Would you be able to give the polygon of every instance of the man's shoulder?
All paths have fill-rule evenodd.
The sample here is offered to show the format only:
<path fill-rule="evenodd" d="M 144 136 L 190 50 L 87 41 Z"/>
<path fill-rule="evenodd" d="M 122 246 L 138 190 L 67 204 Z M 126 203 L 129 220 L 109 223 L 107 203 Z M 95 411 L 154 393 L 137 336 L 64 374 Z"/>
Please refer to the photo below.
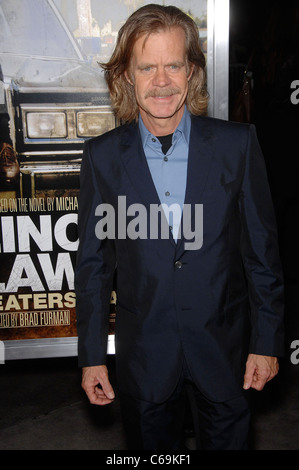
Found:
<path fill-rule="evenodd" d="M 102 134 L 88 140 L 86 144 L 92 147 L 105 146 L 115 146 L 118 142 L 122 142 L 126 138 L 126 134 L 130 134 L 136 132 L 136 123 L 129 124 L 123 124 L 116 127 Z"/>
<path fill-rule="evenodd" d="M 248 132 L 248 128 L 250 127 L 250 124 L 237 122 L 208 116 L 196 116 L 192 115 L 192 121 L 193 125 L 198 127 L 203 126 L 212 130 L 216 130 L 226 132 L 235 132 L 233 131 L 242 132 Z"/>
<path fill-rule="evenodd" d="M 245 148 L 252 132 L 256 128 L 251 124 L 241 123 L 212 117 L 202 116 L 192 116 L 192 123 L 191 132 L 193 129 L 193 138 L 202 138 L 203 136 L 211 142 L 214 142 L 215 145 L 219 145 L 228 148 Z"/>

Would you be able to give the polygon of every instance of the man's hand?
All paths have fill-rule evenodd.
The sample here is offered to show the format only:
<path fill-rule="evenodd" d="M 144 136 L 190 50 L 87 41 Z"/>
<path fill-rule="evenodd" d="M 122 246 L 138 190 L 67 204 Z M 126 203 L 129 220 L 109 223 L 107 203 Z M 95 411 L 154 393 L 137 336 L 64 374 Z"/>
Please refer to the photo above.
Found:
<path fill-rule="evenodd" d="M 105 405 L 110 403 L 114 400 L 115 396 L 113 389 L 109 381 L 107 368 L 104 364 L 99 366 L 85 367 L 82 371 L 82 387 L 86 393 L 88 397 L 91 404 L 101 405 Z"/>
<path fill-rule="evenodd" d="M 263 389 L 266 383 L 276 376 L 279 368 L 278 361 L 276 357 L 269 356 L 265 356 L 253 354 L 249 354 L 246 364 L 246 371 L 245 371 L 243 388 L 247 391 L 250 387 L 259 391 Z"/>

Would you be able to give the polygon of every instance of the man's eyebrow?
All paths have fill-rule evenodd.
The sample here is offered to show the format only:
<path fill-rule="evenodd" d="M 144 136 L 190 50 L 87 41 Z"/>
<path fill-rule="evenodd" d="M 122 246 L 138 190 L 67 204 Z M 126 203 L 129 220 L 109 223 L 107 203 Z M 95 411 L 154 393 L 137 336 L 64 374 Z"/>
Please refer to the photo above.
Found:
<path fill-rule="evenodd" d="M 137 64 L 137 66 L 140 70 L 141 69 L 154 66 L 156 64 L 150 63 L 139 63 L 141 64 Z"/>
<path fill-rule="evenodd" d="M 186 65 L 184 61 L 176 60 L 172 61 L 170 61 L 165 64 L 165 66 L 170 66 L 174 65 L 179 66 L 184 66 Z M 138 68 L 141 69 L 145 68 L 150 67 L 156 66 L 156 64 L 152 63 L 145 63 L 145 62 L 137 65 Z"/>
<path fill-rule="evenodd" d="M 165 65 L 172 65 L 183 66 L 186 64 L 184 63 L 186 62 L 182 61 L 176 60 L 178 61 L 171 61 Z"/>

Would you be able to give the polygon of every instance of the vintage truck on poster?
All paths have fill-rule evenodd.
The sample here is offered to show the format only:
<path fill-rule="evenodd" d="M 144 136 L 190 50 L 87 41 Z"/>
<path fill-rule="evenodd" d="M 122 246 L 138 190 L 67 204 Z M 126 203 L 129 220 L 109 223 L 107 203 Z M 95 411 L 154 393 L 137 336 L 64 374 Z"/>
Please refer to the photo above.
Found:
<path fill-rule="evenodd" d="M 77 220 L 79 177 L 82 149 L 84 140 L 115 127 L 115 120 L 109 104 L 109 97 L 101 70 L 80 47 L 80 42 L 89 48 L 88 35 L 81 31 L 79 39 L 74 37 L 56 5 L 62 2 L 47 0 L 0 0 L 0 143 L 1 147 L 0 180 L 0 341 L 4 342 L 7 357 L 39 356 L 44 350 L 46 355 L 63 355 L 62 345 L 67 337 L 75 347 L 76 330 L 74 280 L 74 267 L 78 243 Z M 72 4 L 88 15 L 88 2 L 79 1 Z M 93 37 L 93 49 L 100 52 L 102 39 Z M 110 319 L 113 325 L 113 306 Z"/>

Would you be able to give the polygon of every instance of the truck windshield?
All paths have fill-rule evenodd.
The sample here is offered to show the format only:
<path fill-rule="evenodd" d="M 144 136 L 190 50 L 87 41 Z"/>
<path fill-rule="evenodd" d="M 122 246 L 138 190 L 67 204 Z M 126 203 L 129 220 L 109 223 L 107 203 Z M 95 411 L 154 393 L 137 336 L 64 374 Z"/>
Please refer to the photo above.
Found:
<path fill-rule="evenodd" d="M 61 58 L 61 57 L 78 59 L 78 53 L 69 32 L 65 28 L 56 15 L 51 3 L 46 0 L 0 0 L 0 52 L 13 54 Z"/>

